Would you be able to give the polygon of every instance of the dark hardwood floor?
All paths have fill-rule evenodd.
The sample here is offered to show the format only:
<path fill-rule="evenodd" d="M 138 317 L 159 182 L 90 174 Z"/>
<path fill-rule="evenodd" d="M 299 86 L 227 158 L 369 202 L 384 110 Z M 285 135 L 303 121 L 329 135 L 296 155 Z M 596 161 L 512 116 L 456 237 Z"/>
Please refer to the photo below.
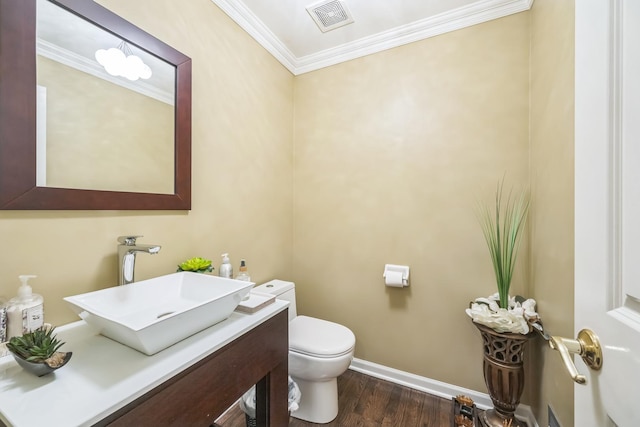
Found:
<path fill-rule="evenodd" d="M 362 374 L 348 369 L 344 374 L 338 378 L 339 401 L 339 415 L 333 422 L 326 424 L 317 424 L 307 422 L 291 417 L 289 427 L 313 427 L 317 426 L 338 427 L 450 427 L 452 423 L 452 401 Z M 218 420 L 217 424 L 222 427 L 246 427 L 244 413 L 236 406 Z"/>

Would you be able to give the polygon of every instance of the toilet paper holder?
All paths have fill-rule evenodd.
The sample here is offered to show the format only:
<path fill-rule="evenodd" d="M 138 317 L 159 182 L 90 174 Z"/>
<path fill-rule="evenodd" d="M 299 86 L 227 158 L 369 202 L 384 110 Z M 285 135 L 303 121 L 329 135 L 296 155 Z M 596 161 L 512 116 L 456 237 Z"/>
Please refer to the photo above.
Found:
<path fill-rule="evenodd" d="M 383 273 L 383 277 L 387 286 L 400 286 L 404 287 L 409 286 L 408 280 L 409 278 L 409 266 L 389 264 L 385 264 L 384 272 Z M 397 279 L 401 277 L 401 282 Z"/>

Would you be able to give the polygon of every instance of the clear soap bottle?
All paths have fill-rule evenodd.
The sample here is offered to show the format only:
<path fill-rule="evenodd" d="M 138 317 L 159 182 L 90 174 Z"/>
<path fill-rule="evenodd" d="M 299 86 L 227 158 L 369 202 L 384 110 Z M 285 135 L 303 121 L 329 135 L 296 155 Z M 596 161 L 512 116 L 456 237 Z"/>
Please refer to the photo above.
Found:
<path fill-rule="evenodd" d="M 30 285 L 28 283 L 28 279 L 38 277 L 34 275 L 20 275 L 21 286 L 19 287 L 17 296 L 9 300 L 6 311 L 7 313 L 7 339 L 34 331 L 44 325 L 44 319 L 43 298 L 41 295 L 33 293 Z"/>
<path fill-rule="evenodd" d="M 221 255 L 223 260 L 222 263 L 219 269 L 219 276 L 222 277 L 229 278 L 233 278 L 233 269 L 227 252 Z"/>

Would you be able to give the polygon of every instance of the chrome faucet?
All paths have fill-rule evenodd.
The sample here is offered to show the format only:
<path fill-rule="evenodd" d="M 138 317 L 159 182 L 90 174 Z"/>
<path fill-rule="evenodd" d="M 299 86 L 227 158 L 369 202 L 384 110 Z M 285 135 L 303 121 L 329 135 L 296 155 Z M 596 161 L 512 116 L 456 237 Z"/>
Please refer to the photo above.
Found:
<path fill-rule="evenodd" d="M 119 281 L 119 285 L 125 285 L 134 282 L 134 274 L 136 254 L 140 252 L 152 254 L 150 255 L 157 254 L 162 247 L 158 245 L 148 245 L 136 244 L 136 239 L 144 236 L 121 236 L 116 240 L 120 243 L 118 246 L 118 259 Z"/>

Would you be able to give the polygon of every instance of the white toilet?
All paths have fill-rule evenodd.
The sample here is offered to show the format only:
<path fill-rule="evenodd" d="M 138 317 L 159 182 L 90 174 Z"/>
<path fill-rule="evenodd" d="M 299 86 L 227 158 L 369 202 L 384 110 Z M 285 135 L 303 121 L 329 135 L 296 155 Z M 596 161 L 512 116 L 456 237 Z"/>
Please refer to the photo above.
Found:
<path fill-rule="evenodd" d="M 343 325 L 311 317 L 297 315 L 294 283 L 280 280 L 273 280 L 253 289 L 258 292 L 273 294 L 279 299 L 289 301 L 289 374 L 300 388 L 301 398 L 299 409 L 291 413 L 293 417 L 314 423 L 327 423 L 335 419 L 338 413 L 338 400 L 337 377 L 346 371 L 353 359 L 355 343 L 355 337 L 352 331 Z"/>

